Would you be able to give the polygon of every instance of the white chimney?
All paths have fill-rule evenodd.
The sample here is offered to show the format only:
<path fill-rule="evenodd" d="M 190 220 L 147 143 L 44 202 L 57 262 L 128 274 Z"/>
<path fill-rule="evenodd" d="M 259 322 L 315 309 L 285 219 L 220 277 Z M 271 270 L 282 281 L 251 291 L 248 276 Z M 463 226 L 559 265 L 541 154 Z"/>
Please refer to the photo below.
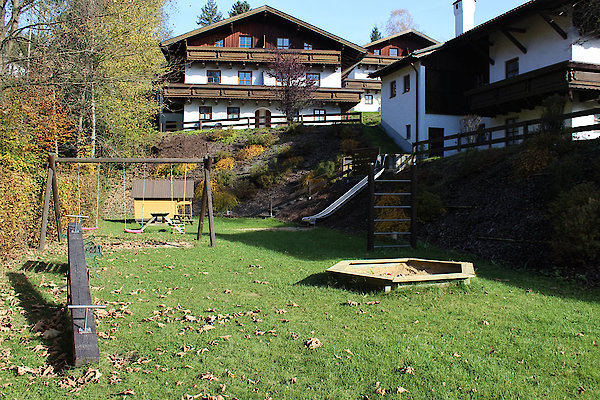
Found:
<path fill-rule="evenodd" d="M 455 28 L 456 36 L 458 36 L 469 30 L 473 29 L 475 25 L 474 17 L 475 19 L 476 0 L 456 0 L 453 4 L 455 19 Z"/>

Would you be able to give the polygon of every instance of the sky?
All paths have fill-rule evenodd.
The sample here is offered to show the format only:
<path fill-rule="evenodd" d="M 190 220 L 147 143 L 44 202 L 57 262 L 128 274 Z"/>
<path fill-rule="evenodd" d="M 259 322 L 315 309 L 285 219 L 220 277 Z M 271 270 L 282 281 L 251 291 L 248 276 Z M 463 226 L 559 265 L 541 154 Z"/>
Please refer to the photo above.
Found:
<path fill-rule="evenodd" d="M 454 17 L 452 5 L 455 0 L 344 0 L 248 0 L 252 8 L 268 5 L 352 42 L 359 45 L 363 45 L 369 42 L 371 29 L 376 25 L 385 34 L 383 28 L 392 10 L 401 8 L 409 10 L 416 25 L 416 29 L 439 41 L 445 41 L 454 37 Z M 171 37 L 197 29 L 196 19 L 207 0 L 172 0 L 168 9 Z M 528 1 L 526 0 L 478 0 L 474 24 L 478 25 Z M 235 0 L 215 0 L 224 17 L 228 17 L 228 12 Z"/>

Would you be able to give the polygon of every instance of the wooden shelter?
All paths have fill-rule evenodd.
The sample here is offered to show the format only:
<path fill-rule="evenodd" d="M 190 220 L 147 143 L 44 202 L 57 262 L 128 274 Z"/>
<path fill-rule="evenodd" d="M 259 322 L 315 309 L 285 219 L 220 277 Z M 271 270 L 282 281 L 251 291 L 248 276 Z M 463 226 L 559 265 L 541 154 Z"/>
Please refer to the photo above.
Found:
<path fill-rule="evenodd" d="M 134 201 L 134 216 L 137 221 L 146 221 L 150 219 L 153 213 L 168 213 L 167 217 L 173 219 L 177 216 L 192 216 L 192 201 L 194 194 L 194 182 L 190 180 L 166 180 L 134 180 L 132 184 L 132 189 L 131 196 Z"/>

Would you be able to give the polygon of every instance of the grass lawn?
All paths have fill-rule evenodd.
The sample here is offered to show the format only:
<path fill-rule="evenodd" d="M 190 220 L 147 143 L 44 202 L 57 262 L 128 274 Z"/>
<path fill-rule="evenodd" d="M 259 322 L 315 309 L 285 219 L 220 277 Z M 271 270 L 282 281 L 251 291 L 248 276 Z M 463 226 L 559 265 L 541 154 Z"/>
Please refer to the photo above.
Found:
<path fill-rule="evenodd" d="M 111 245 L 132 241 L 128 247 L 104 254 L 97 277 L 92 277 L 92 295 L 98 303 L 108 304 L 107 314 L 97 318 L 101 341 L 100 380 L 77 386 L 75 393 L 86 399 L 120 398 L 119 392 L 132 399 L 187 399 L 200 394 L 231 399 L 368 399 L 382 398 L 401 399 L 600 399 L 600 293 L 469 257 L 424 246 L 415 251 L 377 253 L 378 257 L 414 256 L 475 262 L 477 276 L 470 285 L 442 287 L 407 286 L 388 293 L 358 291 L 328 285 L 324 269 L 345 258 L 366 258 L 364 239 L 325 229 L 306 230 L 278 229 L 290 227 L 271 220 L 217 219 L 217 249 L 209 248 L 206 235 L 200 243 L 193 243 L 194 233 L 176 236 L 152 227 L 145 235 L 124 235 L 120 224 L 105 222 L 97 238 Z M 89 368 L 63 370 L 58 376 L 41 376 L 13 366 L 39 367 L 61 354 L 46 354 L 53 344 L 68 346 L 68 332 L 56 339 L 43 339 L 33 326 L 59 309 L 67 295 L 58 288 L 64 284 L 64 251 L 56 247 L 34 263 L 3 270 L 0 292 L 3 306 L 0 310 L 0 391 L 4 398 L 59 399 L 73 393 L 65 377 L 80 378 Z M 191 247 L 149 248 L 150 240 L 191 242 Z M 309 350 L 304 343 L 317 337 L 323 346 Z"/>

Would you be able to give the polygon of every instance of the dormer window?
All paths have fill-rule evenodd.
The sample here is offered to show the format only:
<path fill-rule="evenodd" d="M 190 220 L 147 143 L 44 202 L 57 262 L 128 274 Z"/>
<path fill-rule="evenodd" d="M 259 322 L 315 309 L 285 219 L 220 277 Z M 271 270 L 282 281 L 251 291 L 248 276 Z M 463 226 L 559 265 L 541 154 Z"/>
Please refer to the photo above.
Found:
<path fill-rule="evenodd" d="M 239 43 L 239 47 L 242 48 L 252 48 L 252 37 L 250 36 L 240 36 Z"/>
<path fill-rule="evenodd" d="M 277 49 L 290 49 L 289 38 L 277 38 Z"/>
<path fill-rule="evenodd" d="M 313 50 L 313 45 L 309 43 L 306 43 L 305 41 L 304 46 L 304 50 Z"/>
<path fill-rule="evenodd" d="M 216 40 L 214 46 L 217 47 L 224 47 L 224 40 L 222 39 L 218 40 Z"/>
<path fill-rule="evenodd" d="M 398 48 L 390 48 L 389 51 L 389 55 L 395 57 L 399 56 L 398 55 Z"/>
<path fill-rule="evenodd" d="M 381 53 L 381 51 L 379 50 L 374 50 L 374 55 L 380 55 Z"/>

